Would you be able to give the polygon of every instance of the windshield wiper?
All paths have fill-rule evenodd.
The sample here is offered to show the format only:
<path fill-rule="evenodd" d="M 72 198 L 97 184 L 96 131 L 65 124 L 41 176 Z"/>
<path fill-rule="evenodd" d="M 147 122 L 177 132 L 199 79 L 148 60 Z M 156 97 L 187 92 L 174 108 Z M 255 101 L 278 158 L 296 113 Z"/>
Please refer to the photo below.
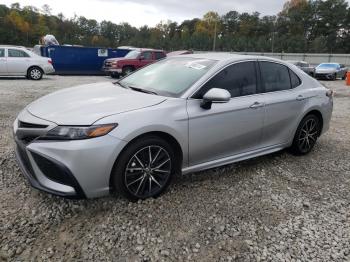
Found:
<path fill-rule="evenodd" d="M 118 81 L 113 84 L 117 84 L 123 88 L 128 89 L 129 87 L 124 84 L 123 84 L 119 81 Z"/>
<path fill-rule="evenodd" d="M 158 93 L 153 91 L 144 89 L 131 86 L 129 86 L 127 87 L 135 91 L 146 93 L 151 94 L 158 95 Z"/>

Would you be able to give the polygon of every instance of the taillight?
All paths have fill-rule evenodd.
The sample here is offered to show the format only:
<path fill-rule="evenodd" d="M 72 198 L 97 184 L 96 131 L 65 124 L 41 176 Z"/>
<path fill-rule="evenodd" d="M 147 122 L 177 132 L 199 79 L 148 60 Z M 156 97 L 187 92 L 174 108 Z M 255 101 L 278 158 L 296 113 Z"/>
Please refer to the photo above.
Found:
<path fill-rule="evenodd" d="M 51 64 L 52 64 L 52 60 L 50 59 L 48 59 L 48 63 Z"/>
<path fill-rule="evenodd" d="M 334 91 L 332 90 L 327 90 L 326 95 L 326 96 L 331 98 L 332 97 L 334 96 Z"/>

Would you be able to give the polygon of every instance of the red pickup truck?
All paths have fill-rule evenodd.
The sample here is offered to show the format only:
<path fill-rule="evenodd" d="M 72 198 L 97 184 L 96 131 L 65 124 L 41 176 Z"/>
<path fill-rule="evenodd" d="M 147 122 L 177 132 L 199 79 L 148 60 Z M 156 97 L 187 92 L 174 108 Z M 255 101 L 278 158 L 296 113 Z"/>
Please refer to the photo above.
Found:
<path fill-rule="evenodd" d="M 121 75 L 125 75 L 129 74 L 135 70 L 142 67 L 161 59 L 166 58 L 166 54 L 163 50 L 147 49 L 136 49 L 131 51 L 124 57 L 120 58 L 116 58 L 106 59 L 104 62 L 103 70 L 106 74 L 110 75 L 115 78 L 119 77 Z"/>

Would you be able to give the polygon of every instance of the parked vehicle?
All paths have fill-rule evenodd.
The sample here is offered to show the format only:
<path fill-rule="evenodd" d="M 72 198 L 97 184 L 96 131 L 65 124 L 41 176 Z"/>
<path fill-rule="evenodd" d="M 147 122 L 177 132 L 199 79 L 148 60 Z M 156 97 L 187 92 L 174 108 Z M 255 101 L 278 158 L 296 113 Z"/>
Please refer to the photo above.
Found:
<path fill-rule="evenodd" d="M 336 79 L 340 78 L 345 81 L 348 68 L 344 66 L 346 65 L 335 63 L 322 63 L 316 67 L 315 77 L 318 79 L 336 80 Z"/>
<path fill-rule="evenodd" d="M 292 64 L 293 64 L 298 67 L 303 71 L 313 77 L 315 76 L 315 67 L 312 66 L 308 63 L 304 61 L 286 61 L 288 62 Z"/>
<path fill-rule="evenodd" d="M 12 46 L 0 45 L 0 76 L 24 76 L 29 79 L 36 80 L 40 80 L 44 74 L 49 74 L 54 72 L 54 69 L 52 65 L 52 60 L 49 58 L 45 58 L 37 55 L 24 47 L 16 46 Z"/>
<path fill-rule="evenodd" d="M 158 60 L 162 59 L 166 57 L 166 53 L 162 50 L 146 49 L 139 49 L 129 52 L 124 58 L 118 58 L 106 59 L 104 63 L 103 71 L 107 74 L 115 78 L 119 77 L 121 75 L 127 75 L 136 70 L 149 64 L 153 63 Z"/>
<path fill-rule="evenodd" d="M 177 56 L 165 59 L 141 69 L 116 82 L 99 83 L 62 90 L 43 97 L 27 106 L 18 116 L 14 123 L 17 161 L 23 172 L 34 187 L 61 196 L 90 198 L 105 195 L 115 190 L 132 200 L 158 196 L 167 188 L 174 174 L 195 172 L 267 154 L 290 147 L 295 154 L 304 155 L 312 150 L 319 136 L 328 130 L 333 108 L 332 92 L 294 66 L 279 60 L 263 57 L 210 53 Z"/>
<path fill-rule="evenodd" d="M 127 47 L 123 48 L 112 48 L 90 47 L 78 46 L 60 45 L 42 46 L 38 45 L 33 48 L 37 54 L 42 56 L 51 58 L 53 65 L 56 74 L 65 75 L 103 75 L 104 73 L 100 71 L 105 59 L 109 58 L 124 57 L 131 49 Z"/>

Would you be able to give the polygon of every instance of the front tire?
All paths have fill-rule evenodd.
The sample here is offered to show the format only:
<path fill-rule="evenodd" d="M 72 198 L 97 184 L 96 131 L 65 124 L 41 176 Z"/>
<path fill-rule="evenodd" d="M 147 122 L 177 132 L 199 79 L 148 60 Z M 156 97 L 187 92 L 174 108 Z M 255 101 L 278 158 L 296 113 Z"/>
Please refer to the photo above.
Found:
<path fill-rule="evenodd" d="M 316 115 L 312 114 L 310 114 L 303 118 L 303 119 L 300 123 L 295 134 L 291 148 L 292 153 L 296 154 L 297 155 L 305 155 L 311 152 L 314 147 L 321 132 L 321 129 L 320 120 Z"/>
<path fill-rule="evenodd" d="M 126 76 L 130 74 L 134 71 L 134 68 L 131 66 L 125 66 L 124 68 L 123 66 L 122 72 L 123 76 Z"/>
<path fill-rule="evenodd" d="M 31 67 L 28 71 L 27 76 L 29 79 L 34 80 L 38 80 L 42 79 L 43 75 L 43 71 L 38 67 Z"/>
<path fill-rule="evenodd" d="M 158 196 L 166 190 L 176 169 L 175 157 L 173 149 L 168 142 L 156 136 L 149 136 L 138 139 L 131 144 L 122 152 L 115 165 L 112 174 L 112 185 L 114 189 L 128 199 L 134 201 Z"/>

